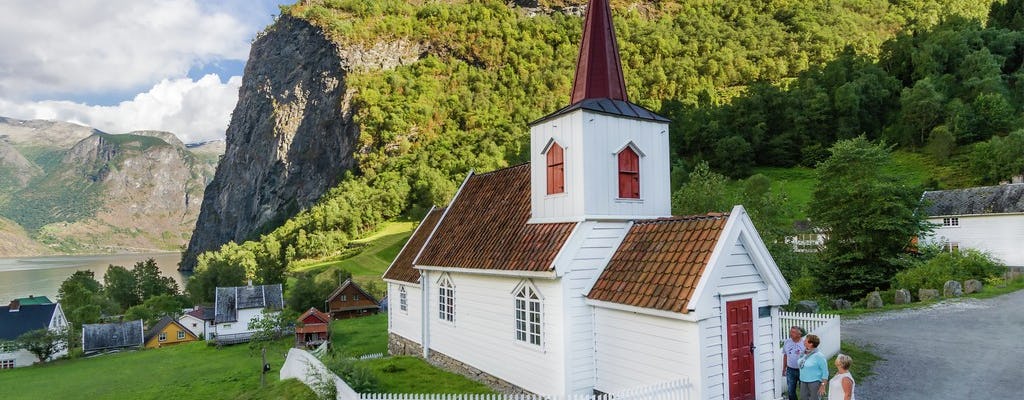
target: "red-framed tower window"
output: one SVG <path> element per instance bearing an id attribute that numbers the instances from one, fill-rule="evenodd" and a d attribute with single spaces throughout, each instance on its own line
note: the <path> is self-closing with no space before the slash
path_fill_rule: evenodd
<path id="1" fill-rule="evenodd" d="M 639 199 L 639 156 L 631 147 L 627 147 L 618 154 L 619 186 L 619 198 L 628 198 Z"/>
<path id="2" fill-rule="evenodd" d="M 562 147 L 556 143 L 552 143 L 546 155 L 547 163 L 547 194 L 556 194 L 565 192 L 564 160 L 564 152 Z"/>

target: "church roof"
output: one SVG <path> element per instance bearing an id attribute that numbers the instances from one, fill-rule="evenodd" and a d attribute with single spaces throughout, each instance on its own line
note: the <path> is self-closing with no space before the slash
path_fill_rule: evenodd
<path id="1" fill-rule="evenodd" d="M 713 213 L 712 214 L 636 221 L 588 294 L 587 298 L 632 306 L 687 314 L 688 305 L 728 219 L 729 214 Z"/>
<path id="2" fill-rule="evenodd" d="M 929 216 L 947 216 L 1010 213 L 1019 213 L 1024 212 L 1024 184 L 1008 184 L 1004 185 L 936 191 L 928 191 L 923 194 L 922 199 L 925 204 L 925 214 Z"/>
<path id="3" fill-rule="evenodd" d="M 539 119 L 530 123 L 531 126 L 577 110 L 584 110 L 636 119 L 660 122 L 670 122 L 670 120 L 643 107 L 627 101 L 617 100 L 604 98 L 600 99 L 588 99 L 574 103 Z"/>
<path id="4" fill-rule="evenodd" d="M 383 277 L 387 279 L 412 283 L 419 283 L 420 273 L 413 267 L 413 262 L 437 224 L 444 212 L 445 208 L 435 208 L 431 209 L 423 220 L 413 233 L 399 254 L 385 273 Z"/>
<path id="5" fill-rule="evenodd" d="M 530 190 L 530 164 L 523 164 L 483 174 L 469 176 L 414 263 L 419 266 L 427 266 L 476 269 L 541 272 L 551 270 L 554 258 L 565 243 L 576 223 L 560 223 L 526 224 L 531 217 Z"/>

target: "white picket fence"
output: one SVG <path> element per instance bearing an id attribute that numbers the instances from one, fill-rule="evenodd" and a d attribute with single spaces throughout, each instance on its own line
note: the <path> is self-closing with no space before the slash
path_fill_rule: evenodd
<path id="1" fill-rule="evenodd" d="M 363 355 L 358 357 L 359 360 L 369 360 L 383 358 L 386 354 L 382 352 L 377 352 L 379 353 L 375 353 L 365 354 Z"/>
<path id="2" fill-rule="evenodd" d="M 359 395 L 360 400 L 693 400 L 693 384 L 687 379 L 639 387 L 613 394 L 591 395 L 549 396 L 526 394 L 407 394 L 385 393 L 363 393 Z"/>
<path id="3" fill-rule="evenodd" d="M 825 314 L 792 312 L 780 311 L 780 324 L 781 334 L 780 338 L 784 339 L 788 337 L 789 333 L 789 329 L 793 326 L 798 326 L 803 327 L 808 334 L 815 334 L 822 340 L 818 350 L 824 355 L 830 358 L 839 352 L 841 339 L 840 323 L 840 319 L 839 315 Z"/>

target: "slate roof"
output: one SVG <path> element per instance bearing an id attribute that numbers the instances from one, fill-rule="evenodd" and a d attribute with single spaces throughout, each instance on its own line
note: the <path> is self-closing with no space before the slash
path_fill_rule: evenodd
<path id="1" fill-rule="evenodd" d="M 515 271 L 549 271 L 552 267 L 552 262 L 574 228 L 575 223 L 526 224 L 531 216 L 530 193 L 530 165 L 527 163 L 468 178 L 414 264 L 418 266 L 428 266 Z"/>
<path id="2" fill-rule="evenodd" d="M 176 325 L 184 331 L 194 335 L 192 331 L 183 326 L 176 320 L 168 316 L 164 316 L 147 332 L 144 338 L 144 342 L 148 342 L 154 337 L 158 335 L 166 326 L 172 324 Z"/>
<path id="3" fill-rule="evenodd" d="M 4 306 L 0 307 L 0 340 L 12 340 L 16 339 L 23 334 L 29 331 L 48 328 L 57 306 L 54 302 L 47 304 L 38 304 L 20 305 L 19 311 L 11 312 L 9 306 Z"/>
<path id="4" fill-rule="evenodd" d="M 633 306 L 687 314 L 689 301 L 706 267 L 712 252 L 727 222 L 728 214 L 713 213 L 705 215 L 636 221 L 589 293 L 587 298 Z"/>
<path id="5" fill-rule="evenodd" d="M 589 98 L 572 104 L 550 114 L 530 123 L 530 125 L 535 125 L 559 116 L 567 114 L 580 109 L 592 111 L 604 114 L 619 116 L 636 119 L 660 122 L 670 122 L 670 120 L 636 104 L 627 101 L 604 98 Z"/>
<path id="6" fill-rule="evenodd" d="M 432 208 L 422 221 L 384 275 L 384 279 L 388 279 L 413 283 L 415 284 L 419 283 L 420 272 L 413 267 L 413 262 L 437 224 L 444 212 L 445 208 Z"/>
<path id="7" fill-rule="evenodd" d="M 283 309 L 284 303 L 281 283 L 280 284 L 265 285 L 230 287 L 218 287 L 215 291 L 214 323 L 237 322 L 238 309 L 261 308 L 267 308 L 275 310 Z"/>
<path id="8" fill-rule="evenodd" d="M 83 342 L 83 349 L 85 353 L 89 353 L 107 350 L 135 347 L 141 347 L 144 343 L 144 337 L 143 324 L 142 320 L 136 320 L 118 323 L 96 324 L 84 324 L 82 328 Z"/>
<path id="9" fill-rule="evenodd" d="M 48 297 L 44 296 L 30 296 L 28 297 L 20 298 L 16 299 L 22 306 L 27 305 L 49 304 L 53 303 Z"/>
<path id="10" fill-rule="evenodd" d="M 214 320 L 215 316 L 214 307 L 201 306 L 197 309 L 194 309 L 186 313 L 186 314 L 201 320 L 206 321 L 210 321 Z"/>
<path id="11" fill-rule="evenodd" d="M 924 203 L 924 212 L 929 216 L 945 216 L 1007 213 L 1017 213 L 1024 212 L 1024 184 L 1008 184 L 1004 185 L 936 191 L 928 191 L 923 194 L 922 199 Z"/>

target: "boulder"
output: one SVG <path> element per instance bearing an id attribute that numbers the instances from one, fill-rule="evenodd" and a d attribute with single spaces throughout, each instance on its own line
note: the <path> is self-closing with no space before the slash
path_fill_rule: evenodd
<path id="1" fill-rule="evenodd" d="M 847 310 L 852 309 L 852 303 L 844 299 L 837 299 L 832 301 L 833 307 L 834 309 L 839 310 Z"/>
<path id="2" fill-rule="evenodd" d="M 982 290 L 983 286 L 982 282 L 972 279 L 964 282 L 963 286 L 963 290 L 964 294 L 968 294 L 980 292 Z"/>
<path id="3" fill-rule="evenodd" d="M 924 302 L 927 301 L 935 300 L 939 298 L 939 291 L 935 289 L 920 289 L 918 297 L 920 301 Z"/>
<path id="4" fill-rule="evenodd" d="M 943 289 L 943 296 L 948 298 L 951 297 L 959 297 L 963 295 L 963 290 L 960 282 L 951 280 L 946 282 Z"/>
<path id="5" fill-rule="evenodd" d="M 905 289 L 900 289 L 895 291 L 893 304 L 908 304 L 912 301 L 911 299 L 911 295 L 909 291 Z"/>
<path id="6" fill-rule="evenodd" d="M 884 304 L 878 291 L 873 292 L 869 293 L 866 299 L 866 307 L 870 309 L 875 309 L 883 307 Z"/>
<path id="7" fill-rule="evenodd" d="M 815 313 L 819 312 L 819 306 L 817 302 L 809 300 L 805 300 L 797 303 L 795 309 L 796 312 Z"/>

